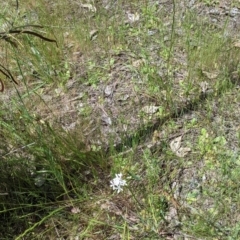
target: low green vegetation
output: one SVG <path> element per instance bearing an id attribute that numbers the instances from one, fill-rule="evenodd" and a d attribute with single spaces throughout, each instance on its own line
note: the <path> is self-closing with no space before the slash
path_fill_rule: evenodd
<path id="1" fill-rule="evenodd" d="M 240 239 L 239 212 L 240 159 L 239 154 L 240 129 L 239 112 L 239 72 L 240 44 L 232 26 L 234 19 L 228 14 L 221 14 L 216 22 L 210 14 L 204 14 L 210 7 L 221 8 L 219 1 L 200 1 L 192 7 L 188 1 L 167 1 L 163 4 L 156 1 L 88 1 L 84 2 L 63 0 L 55 1 L 9 1 L 3 4 L 0 13 L 0 79 L 4 88 L 0 96 L 0 192 L 1 214 L 0 239 L 197 239 Z M 229 4 L 229 9 L 237 7 L 237 3 Z"/>

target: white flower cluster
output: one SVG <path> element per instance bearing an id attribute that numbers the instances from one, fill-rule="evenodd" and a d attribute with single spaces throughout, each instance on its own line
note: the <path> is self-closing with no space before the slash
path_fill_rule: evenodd
<path id="1" fill-rule="evenodd" d="M 122 173 L 118 173 L 120 174 L 116 174 L 114 180 L 113 178 L 110 182 L 110 187 L 114 188 L 113 189 L 113 190 L 117 190 L 117 193 L 121 192 L 123 190 L 122 187 L 126 185 L 127 185 L 126 181 L 122 179 Z"/>

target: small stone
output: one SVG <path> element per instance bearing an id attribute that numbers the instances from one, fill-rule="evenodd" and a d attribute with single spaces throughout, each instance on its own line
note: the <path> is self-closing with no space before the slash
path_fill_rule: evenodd
<path id="1" fill-rule="evenodd" d="M 113 92 L 113 87 L 111 86 L 107 86 L 104 91 L 106 97 L 109 97 Z"/>
<path id="2" fill-rule="evenodd" d="M 209 14 L 216 15 L 220 15 L 220 14 L 219 10 L 214 8 L 215 9 L 211 9 L 209 12 Z"/>
<path id="3" fill-rule="evenodd" d="M 229 14 L 231 17 L 235 17 L 236 15 L 240 13 L 238 8 L 232 8 L 229 13 Z"/>

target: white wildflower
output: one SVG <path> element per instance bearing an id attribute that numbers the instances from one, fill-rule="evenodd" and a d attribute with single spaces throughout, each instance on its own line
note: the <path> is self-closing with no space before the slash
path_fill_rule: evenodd
<path id="1" fill-rule="evenodd" d="M 114 180 L 113 178 L 110 182 L 110 187 L 114 188 L 113 189 L 113 190 L 117 190 L 117 193 L 121 192 L 123 190 L 122 187 L 126 185 L 127 185 L 126 181 L 122 179 L 122 173 L 118 173 L 120 174 L 116 174 Z"/>

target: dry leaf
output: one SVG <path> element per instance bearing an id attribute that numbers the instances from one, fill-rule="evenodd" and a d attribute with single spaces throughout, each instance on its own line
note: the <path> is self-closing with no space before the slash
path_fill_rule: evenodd
<path id="1" fill-rule="evenodd" d="M 159 106 L 146 106 L 142 108 L 142 111 L 147 114 L 152 114 L 157 112 L 159 108 Z"/>
<path id="2" fill-rule="evenodd" d="M 140 19 L 140 15 L 137 13 L 132 13 L 128 11 L 127 14 L 129 21 L 130 22 L 132 23 L 138 21 Z"/>
<path id="3" fill-rule="evenodd" d="M 182 137 L 183 136 L 178 137 L 171 141 L 170 146 L 171 150 L 179 157 L 183 157 L 187 155 L 191 150 L 192 149 L 188 148 L 181 147 L 181 143 Z"/>
<path id="4" fill-rule="evenodd" d="M 209 84 L 205 81 L 203 82 L 202 82 L 199 84 L 203 93 L 205 93 L 209 88 Z"/>
<path id="5" fill-rule="evenodd" d="M 238 41 L 234 43 L 234 47 L 240 48 L 240 40 L 238 40 Z"/>
<path id="6" fill-rule="evenodd" d="M 81 8 L 82 7 L 90 11 L 95 12 L 96 12 L 96 7 L 91 4 L 81 4 Z"/>
<path id="7" fill-rule="evenodd" d="M 184 148 L 183 147 L 179 148 L 176 152 L 176 155 L 179 157 L 184 157 L 192 150 L 189 148 Z"/>
<path id="8" fill-rule="evenodd" d="M 171 150 L 175 153 L 178 151 L 181 145 L 182 136 L 181 136 L 179 137 L 178 137 L 171 141 L 170 146 Z"/>
<path id="9" fill-rule="evenodd" d="M 214 79 L 218 77 L 219 73 L 219 72 L 214 71 L 216 72 L 212 72 L 202 71 L 203 74 L 209 79 Z"/>

